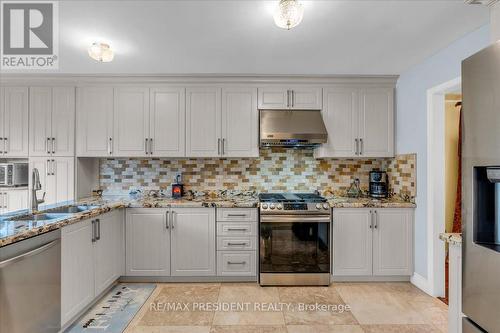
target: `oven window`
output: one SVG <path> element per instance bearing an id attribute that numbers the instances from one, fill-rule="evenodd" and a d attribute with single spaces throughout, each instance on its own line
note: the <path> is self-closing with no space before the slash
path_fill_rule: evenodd
<path id="1" fill-rule="evenodd" d="M 329 229 L 329 223 L 324 222 L 312 223 L 278 223 L 266 222 L 260 224 L 260 273 L 330 273 Z"/>

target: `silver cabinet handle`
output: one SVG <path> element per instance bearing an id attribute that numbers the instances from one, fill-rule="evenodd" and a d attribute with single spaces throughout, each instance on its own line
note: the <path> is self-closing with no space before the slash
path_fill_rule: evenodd
<path id="1" fill-rule="evenodd" d="M 52 175 L 55 175 L 57 171 L 56 167 L 57 169 L 57 165 L 56 162 L 53 158 L 52 163 Z"/>
<path id="2" fill-rule="evenodd" d="M 95 220 L 93 220 L 91 221 L 92 227 L 92 243 L 96 242 L 96 225 Z"/>
<path id="3" fill-rule="evenodd" d="M 46 139 L 46 150 L 47 154 L 50 154 L 49 143 L 50 145 L 50 139 L 48 136 Z"/>
<path id="4" fill-rule="evenodd" d="M 51 160 L 47 159 L 46 164 L 46 175 L 49 176 L 50 176 L 50 161 Z"/>
<path id="5" fill-rule="evenodd" d="M 153 153 L 153 138 L 150 138 L 149 141 L 150 143 L 149 152 L 151 156 Z"/>
<path id="6" fill-rule="evenodd" d="M 56 140 L 53 136 L 51 139 L 52 145 L 52 154 L 55 154 L 56 150 Z"/>
<path id="7" fill-rule="evenodd" d="M 359 142 L 357 138 L 355 140 L 355 155 L 359 155 Z"/>
<path id="8" fill-rule="evenodd" d="M 225 144 L 226 140 L 224 137 L 222 140 L 222 155 L 225 155 Z"/>
<path id="9" fill-rule="evenodd" d="M 291 90 L 291 106 L 294 107 L 295 103 L 295 95 L 294 90 Z"/>
<path id="10" fill-rule="evenodd" d="M 175 223 L 175 212 L 173 211 L 171 211 L 171 227 L 173 230 L 175 226 L 174 221 Z"/>
<path id="11" fill-rule="evenodd" d="M 222 139 L 218 138 L 218 155 L 222 154 L 221 153 L 221 140 Z"/>
<path id="12" fill-rule="evenodd" d="M 287 90 L 287 107 L 290 107 L 290 90 Z"/>
<path id="13" fill-rule="evenodd" d="M 149 153 L 148 149 L 149 145 L 148 147 L 149 139 L 147 138 L 145 138 L 145 154 L 147 155 Z"/>
<path id="14" fill-rule="evenodd" d="M 361 138 L 359 139 L 360 143 L 360 151 L 359 155 L 363 155 L 364 146 L 363 141 L 363 139 Z"/>
<path id="15" fill-rule="evenodd" d="M 0 269 L 5 267 L 9 265 L 29 257 L 36 255 L 47 250 L 60 242 L 60 239 L 57 239 L 53 241 L 43 245 L 37 248 L 9 259 L 0 262 Z"/>
<path id="16" fill-rule="evenodd" d="M 108 151 L 110 156 L 111 154 L 112 156 L 113 151 L 112 146 L 112 138 L 110 137 L 108 142 L 109 146 Z"/>
<path id="17" fill-rule="evenodd" d="M 96 240 L 100 240 L 101 236 L 101 230 L 100 223 L 100 219 L 96 219 L 95 221 L 97 226 L 97 233 Z"/>
<path id="18" fill-rule="evenodd" d="M 4 137 L 4 154 L 7 154 L 9 149 L 8 138 L 6 137 Z"/>
<path id="19" fill-rule="evenodd" d="M 227 264 L 232 265 L 242 265 L 246 264 L 246 261 L 235 262 L 229 261 L 228 260 Z"/>
<path id="20" fill-rule="evenodd" d="M 1 150 L 0 148 L 0 154 L 3 154 L 4 148 L 5 146 L 3 137 L 0 137 L 0 141 L 3 146 Z"/>
<path id="21" fill-rule="evenodd" d="M 230 213 L 226 215 L 229 217 L 245 217 L 248 215 L 246 214 L 242 214 Z"/>
<path id="22" fill-rule="evenodd" d="M 230 246 L 244 246 L 248 244 L 246 242 L 242 242 L 238 243 L 228 242 L 227 245 Z"/>
<path id="23" fill-rule="evenodd" d="M 370 223 L 369 228 L 372 229 L 373 227 L 373 213 L 371 209 L 370 212 Z"/>
<path id="24" fill-rule="evenodd" d="M 231 231 L 246 231 L 249 229 L 247 228 L 229 228 L 226 230 Z"/>
<path id="25" fill-rule="evenodd" d="M 378 211 L 376 210 L 374 211 L 375 217 L 375 224 L 374 228 L 377 229 L 378 227 Z"/>
<path id="26" fill-rule="evenodd" d="M 169 213 L 171 212 L 167 211 L 166 214 L 166 221 L 165 225 L 166 229 L 169 229 Z"/>

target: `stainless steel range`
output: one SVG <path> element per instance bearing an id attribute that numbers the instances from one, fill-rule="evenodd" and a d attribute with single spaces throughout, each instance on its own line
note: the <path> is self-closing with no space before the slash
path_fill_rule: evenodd
<path id="1" fill-rule="evenodd" d="M 330 238 L 331 210 L 329 205 L 323 197 L 313 193 L 265 193 L 259 195 L 260 205 L 260 285 L 330 285 Z"/>

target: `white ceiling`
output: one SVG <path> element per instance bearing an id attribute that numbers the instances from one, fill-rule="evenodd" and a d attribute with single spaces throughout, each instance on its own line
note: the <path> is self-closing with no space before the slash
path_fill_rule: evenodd
<path id="1" fill-rule="evenodd" d="M 487 7 L 466 5 L 461 0 L 441 1 L 435 0 L 349 1 L 305 1 L 305 14 L 302 24 L 289 31 L 276 28 L 272 18 L 272 9 L 277 1 L 249 1 L 237 0 L 215 1 L 60 1 L 60 71 L 66 73 L 136 73 L 141 74 L 202 73 L 275 74 L 398 74 L 436 52 L 468 32 L 488 23 L 489 16 Z M 109 42 L 116 52 L 115 61 L 105 64 L 97 63 L 87 56 L 86 49 L 94 41 Z"/>

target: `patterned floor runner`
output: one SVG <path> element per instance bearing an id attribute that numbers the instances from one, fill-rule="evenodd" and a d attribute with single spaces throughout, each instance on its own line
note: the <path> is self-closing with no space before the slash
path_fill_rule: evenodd
<path id="1" fill-rule="evenodd" d="M 139 310 L 157 286 L 154 284 L 140 284 L 142 283 L 133 284 L 129 283 L 125 284 L 120 284 L 117 285 L 107 294 L 83 316 L 66 331 L 68 333 L 119 333 L 123 332 L 129 323 Z"/>

